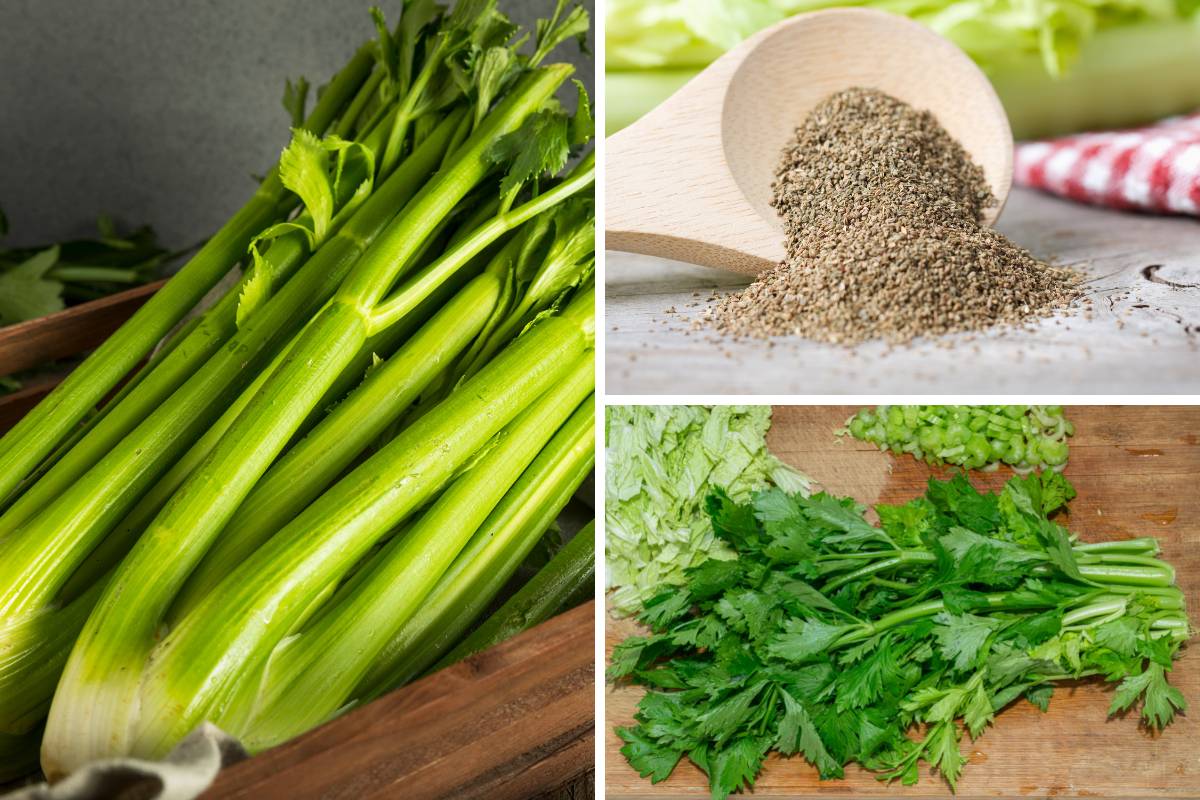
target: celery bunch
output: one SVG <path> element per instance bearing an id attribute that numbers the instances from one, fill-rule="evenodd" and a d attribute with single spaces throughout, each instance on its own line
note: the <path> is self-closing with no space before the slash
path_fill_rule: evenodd
<path id="1" fill-rule="evenodd" d="M 201 721 L 211 720 L 256 750 L 283 741 L 425 670 L 454 646 L 559 513 L 592 464 L 594 294 L 594 155 L 566 167 L 592 136 L 591 108 L 580 83 L 573 115 L 554 98 L 573 69 L 545 62 L 560 43 L 586 33 L 587 15 L 561 0 L 532 36 L 524 35 L 488 0 L 461 0 L 452 11 L 416 0 L 393 28 L 376 11 L 377 39 L 364 45 L 304 115 L 305 86 L 290 86 L 287 101 L 297 122 L 293 139 L 252 200 L 140 311 L 0 443 L 0 746 L 26 752 L 41 738 L 42 767 L 52 779 L 102 756 L 160 757 Z M 97 413 L 92 410 L 205 292 L 240 261 L 243 277 L 216 304 L 184 328 Z M 458 634 L 449 640 L 434 635 L 448 618 Z"/>

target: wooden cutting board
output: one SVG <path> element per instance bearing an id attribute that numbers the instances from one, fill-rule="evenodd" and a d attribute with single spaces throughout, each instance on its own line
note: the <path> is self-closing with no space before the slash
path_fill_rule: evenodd
<path id="1" fill-rule="evenodd" d="M 1089 681 L 1056 689 L 1047 714 L 1022 701 L 1004 710 L 977 742 L 964 741 L 963 750 L 970 760 L 958 785 L 957 798 L 1079 797 L 1143 797 L 1200 798 L 1200 643 L 1198 639 L 1177 664 L 1170 680 L 1182 690 L 1192 710 L 1156 736 L 1140 728 L 1134 717 L 1107 719 L 1112 688 Z M 1162 543 L 1164 557 L 1174 565 L 1194 623 L 1200 619 L 1200 407 L 1068 407 L 1067 416 L 1076 426 L 1066 473 L 1079 491 L 1062 522 L 1087 541 L 1156 535 Z M 908 457 L 896 458 L 852 439 L 836 439 L 832 434 L 856 409 L 852 407 L 796 406 L 776 407 L 768 444 L 779 457 L 809 474 L 831 493 L 851 495 L 862 503 L 904 502 L 921 493 L 930 474 L 946 475 Z M 770 757 L 755 786 L 755 797 L 952 797 L 944 782 L 924 770 L 918 786 L 885 785 L 857 767 L 848 768 L 845 780 L 822 782 L 803 759 Z M 641 688 L 605 687 L 606 786 L 608 798 L 702 798 L 708 795 L 705 775 L 684 760 L 669 780 L 655 786 L 637 775 L 620 754 L 613 726 L 630 725 Z M 606 628 L 606 654 L 637 626 L 609 616 Z M 1005 468 L 995 473 L 971 473 L 976 486 L 998 489 L 1012 473 Z"/>

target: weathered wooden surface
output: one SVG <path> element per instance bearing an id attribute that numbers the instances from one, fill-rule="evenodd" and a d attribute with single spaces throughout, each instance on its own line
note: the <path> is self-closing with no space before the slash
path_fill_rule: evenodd
<path id="1" fill-rule="evenodd" d="M 1015 189 L 997 226 L 1012 239 L 1040 256 L 1084 270 L 1095 309 L 1090 320 L 1082 315 L 1040 322 L 1029 331 L 1009 330 L 975 337 L 957 336 L 892 349 L 878 342 L 848 349 L 787 336 L 773 341 L 732 341 L 689 329 L 713 290 L 731 291 L 749 283 L 745 276 L 650 257 L 610 251 L 606 253 L 606 389 L 609 394 L 1076 393 L 1191 393 L 1200 390 L 1200 224 L 1196 220 L 1121 213 L 1076 204 L 1031 191 Z"/>
<path id="2" fill-rule="evenodd" d="M 594 766 L 594 602 L 588 602 L 508 641 L 380 699 L 281 746 L 224 771 L 203 798 L 253 798 L 257 800 L 315 798 L 486 798 L 490 800 L 524 800 L 568 784 Z"/>
<path id="3" fill-rule="evenodd" d="M 1032 797 L 1200 797 L 1200 646 L 1197 642 L 1177 665 L 1170 678 L 1183 692 L 1192 710 L 1156 736 L 1140 729 L 1134 717 L 1106 719 L 1112 689 L 1091 681 L 1058 689 L 1045 715 L 1026 702 L 1005 709 L 977 742 L 963 744 L 969 762 L 958 784 L 957 799 Z M 1066 473 L 1079 491 L 1063 523 L 1089 541 L 1155 535 L 1162 541 L 1164 555 L 1176 568 L 1193 620 L 1200 606 L 1200 409 L 1195 407 L 1079 407 L 1067 409 L 1077 428 Z M 862 503 L 903 502 L 921 493 L 932 469 L 907 457 L 896 459 L 855 440 L 838 440 L 831 434 L 855 409 L 848 407 L 796 406 L 777 408 L 768 444 L 781 458 L 807 472 L 831 492 L 852 495 Z M 783 761 L 773 756 L 758 779 L 753 797 L 952 797 L 947 787 L 925 769 L 919 786 L 884 785 L 857 768 L 848 769 L 846 781 L 819 782 L 815 771 L 799 757 Z M 689 764 L 681 764 L 671 779 L 656 786 L 637 776 L 618 752 L 621 743 L 611 728 L 630 723 L 640 688 L 608 688 L 606 692 L 606 784 L 609 798 L 706 798 L 704 774 Z M 606 651 L 635 629 L 632 623 L 608 619 Z M 1012 474 L 1005 469 L 991 474 L 971 473 L 974 484 L 996 489 Z"/>

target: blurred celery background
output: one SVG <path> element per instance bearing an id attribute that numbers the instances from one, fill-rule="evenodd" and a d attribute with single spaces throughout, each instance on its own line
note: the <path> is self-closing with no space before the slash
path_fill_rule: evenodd
<path id="1" fill-rule="evenodd" d="M 926 25 L 964 49 L 987 73 L 1005 106 L 1017 138 L 1035 138 L 1077 131 L 1135 125 L 1200 108 L 1200 0 L 882 0 L 860 3 L 819 0 L 607 0 L 606 37 L 606 124 L 608 134 L 628 125 L 666 98 L 710 62 L 747 36 L 790 15 L 836 6 L 863 5 L 906 16 Z"/>

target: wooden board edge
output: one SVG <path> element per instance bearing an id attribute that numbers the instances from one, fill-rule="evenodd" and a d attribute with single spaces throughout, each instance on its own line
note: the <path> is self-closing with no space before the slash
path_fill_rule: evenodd
<path id="1" fill-rule="evenodd" d="M 8 375 L 38 366 L 47 362 L 73 355 L 98 345 L 129 318 L 143 304 L 167 282 L 163 279 L 67 308 L 52 314 L 0 328 L 0 375 Z"/>
<path id="2" fill-rule="evenodd" d="M 284 744 L 225 770 L 202 797 L 211 800 L 235 798 L 354 798 L 392 796 L 400 790 L 407 800 L 447 797 L 517 800 L 551 790 L 594 767 L 595 716 L 594 699 L 594 600 L 559 615 L 511 639 L 383 697 Z M 448 741 L 442 727 L 460 732 L 461 741 Z"/>

